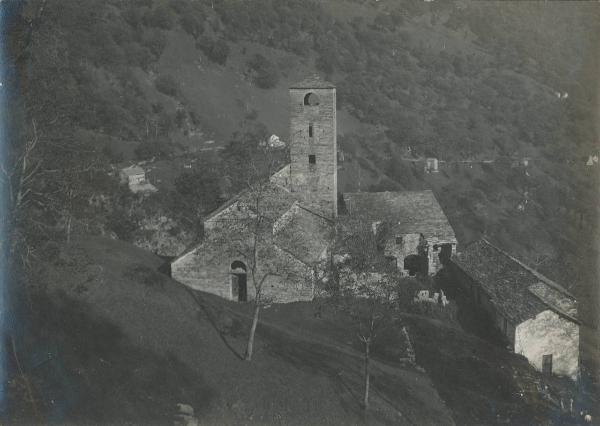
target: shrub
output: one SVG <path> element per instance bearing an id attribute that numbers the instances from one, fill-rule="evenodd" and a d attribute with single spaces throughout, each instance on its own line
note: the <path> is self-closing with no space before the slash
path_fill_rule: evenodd
<path id="1" fill-rule="evenodd" d="M 124 50 L 128 63 L 133 66 L 138 66 L 146 71 L 150 65 L 155 59 L 152 53 L 148 48 L 137 43 L 133 42 L 134 43 L 129 43 L 124 46 Z"/>
<path id="2" fill-rule="evenodd" d="M 148 48 L 156 58 L 160 57 L 166 45 L 166 38 L 164 34 L 158 28 L 153 30 L 149 30 L 145 32 L 142 38 L 142 42 L 144 46 Z"/>
<path id="3" fill-rule="evenodd" d="M 225 41 L 220 39 L 216 40 L 212 39 L 203 39 L 198 42 L 196 46 L 212 61 L 218 64 L 223 65 L 226 63 L 230 50 L 228 45 Z"/>
<path id="4" fill-rule="evenodd" d="M 185 198 L 186 202 L 190 203 L 196 207 L 200 213 L 206 213 L 211 211 L 218 207 L 221 203 L 220 178 L 217 172 L 213 170 L 203 168 L 193 172 L 184 172 L 175 179 L 175 188 L 177 194 Z"/>
<path id="5" fill-rule="evenodd" d="M 260 54 L 255 54 L 247 63 L 252 72 L 253 77 L 252 78 L 253 82 L 260 88 L 267 89 L 275 87 L 279 80 L 279 73 L 277 67 L 267 58 Z"/>
<path id="6" fill-rule="evenodd" d="M 187 33 L 191 35 L 195 38 L 202 34 L 203 30 L 203 17 L 194 14 L 190 15 L 186 15 L 182 16 L 180 20 L 180 24 L 183 30 Z"/>
<path id="7" fill-rule="evenodd" d="M 169 30 L 173 28 L 175 19 L 173 13 L 171 9 L 164 5 L 160 5 L 154 9 L 149 11 L 145 14 L 143 19 L 145 24 L 151 27 L 155 27 L 166 30 Z"/>
<path id="8" fill-rule="evenodd" d="M 179 88 L 178 82 L 170 75 L 160 75 L 155 82 L 155 86 L 158 91 L 166 95 L 172 96 L 176 96 Z"/>
<path id="9" fill-rule="evenodd" d="M 110 230 L 114 232 L 119 239 L 127 241 L 132 241 L 133 235 L 137 228 L 136 223 L 128 216 L 124 210 L 119 209 L 115 209 L 109 217 L 108 220 L 108 226 Z"/>
<path id="10" fill-rule="evenodd" d="M 157 141 L 145 141 L 147 142 L 142 142 L 135 148 L 134 153 L 138 160 L 148 160 L 152 158 L 164 158 L 169 154 L 169 150 L 164 145 Z"/>

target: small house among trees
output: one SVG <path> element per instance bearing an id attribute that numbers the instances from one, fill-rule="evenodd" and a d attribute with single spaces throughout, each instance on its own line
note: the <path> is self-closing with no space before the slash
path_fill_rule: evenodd
<path id="1" fill-rule="evenodd" d="M 435 173 L 439 172 L 439 168 L 438 159 L 436 158 L 428 158 L 426 159 L 425 168 L 425 172 L 428 173 Z"/>
<path id="2" fill-rule="evenodd" d="M 579 370 L 579 321 L 577 317 L 576 300 L 567 290 L 490 243 L 483 239 L 470 245 L 455 257 L 454 262 L 459 268 L 459 276 L 457 280 L 463 293 L 475 309 L 485 314 L 511 345 L 515 353 L 525 356 L 533 367 L 545 373 L 566 376 L 576 380 Z"/>
<path id="3" fill-rule="evenodd" d="M 137 165 L 131 165 L 120 170 L 119 176 L 121 184 L 127 184 L 130 190 L 135 193 L 156 192 L 157 188 L 149 182 L 147 181 L 145 172 L 143 168 Z"/>
<path id="4" fill-rule="evenodd" d="M 136 165 L 132 165 L 121 169 L 120 173 L 120 177 L 121 183 L 130 185 L 139 184 L 146 180 L 145 173 L 144 169 Z"/>

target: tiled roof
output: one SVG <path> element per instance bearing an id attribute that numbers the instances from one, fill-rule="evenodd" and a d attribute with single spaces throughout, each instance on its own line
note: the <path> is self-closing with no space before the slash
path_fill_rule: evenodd
<path id="1" fill-rule="evenodd" d="M 262 186 L 260 196 L 257 191 L 253 191 L 246 189 L 236 195 L 207 215 L 204 220 L 206 222 L 215 219 L 222 212 L 234 204 L 238 202 L 242 203 L 252 209 L 255 209 L 254 204 L 258 201 L 263 204 L 262 210 L 266 216 L 273 221 L 280 217 L 283 213 L 287 211 L 297 199 L 293 194 L 278 185 L 270 183 L 266 183 Z"/>
<path id="2" fill-rule="evenodd" d="M 290 85 L 290 89 L 311 89 L 309 88 L 322 89 L 335 88 L 335 85 L 329 82 L 322 80 L 319 76 L 315 74 L 307 77 L 301 81 L 294 84 Z"/>
<path id="3" fill-rule="evenodd" d="M 270 241 L 305 264 L 311 264 L 317 261 L 319 256 L 325 249 L 329 243 L 333 225 L 332 221 L 313 212 L 310 207 L 301 205 L 296 195 L 275 184 L 266 182 L 260 189 L 260 196 L 257 190 L 253 191 L 247 190 L 240 193 L 225 203 L 206 217 L 204 222 L 222 222 L 226 224 L 257 212 L 256 201 L 260 203 L 259 210 L 264 219 L 260 238 L 264 241 Z M 237 203 L 241 211 L 230 212 L 225 210 Z M 176 260 L 193 251 L 198 244 L 188 248 Z"/>
<path id="4" fill-rule="evenodd" d="M 132 176 L 136 175 L 145 174 L 144 169 L 136 165 L 132 165 L 122 169 L 121 172 L 127 175 L 128 176 Z"/>
<path id="5" fill-rule="evenodd" d="M 427 238 L 436 238 L 442 241 L 456 241 L 455 234 L 435 196 L 431 190 L 423 191 L 385 192 L 373 192 L 347 193 L 343 195 L 346 208 L 350 215 L 361 216 L 374 221 L 384 221 L 393 223 L 393 232 L 400 234 L 411 233 L 421 233 Z"/>
<path id="6" fill-rule="evenodd" d="M 529 291 L 541 300 L 547 305 L 552 307 L 556 311 L 561 313 L 566 316 L 576 319 L 577 317 L 577 308 L 575 300 L 554 288 L 542 282 L 537 283 L 529 286 Z"/>
<path id="7" fill-rule="evenodd" d="M 334 228 L 333 222 L 309 210 L 297 203 L 295 203 L 279 220 L 280 227 L 274 231 L 275 235 L 275 243 L 301 261 L 306 264 L 313 264 L 319 261 L 320 256 L 328 246 L 330 242 Z"/>
<path id="8" fill-rule="evenodd" d="M 571 319 L 576 321 L 573 309 L 575 305 L 574 299 L 545 283 L 540 281 L 539 273 L 533 273 L 532 270 L 494 246 L 486 240 L 482 239 L 472 244 L 455 256 L 454 262 L 483 288 L 498 311 L 517 324 L 529 319 L 546 310 L 550 309 Z"/>

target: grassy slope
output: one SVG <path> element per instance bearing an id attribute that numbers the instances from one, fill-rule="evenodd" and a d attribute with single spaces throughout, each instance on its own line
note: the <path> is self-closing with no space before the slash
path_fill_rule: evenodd
<path id="1" fill-rule="evenodd" d="M 451 424 L 447 410 L 426 376 L 409 366 L 374 363 L 373 411 L 366 420 L 359 409 L 362 361 L 359 352 L 335 343 L 336 327 L 299 334 L 292 329 L 263 325 L 259 329 L 255 359 L 250 363 L 242 362 L 238 356 L 244 349 L 246 322 L 230 311 L 245 315 L 244 307 L 200 294 L 201 305 L 196 304 L 185 288 L 154 271 L 161 261 L 151 254 L 116 241 L 101 239 L 89 239 L 76 242 L 64 253 L 58 267 L 50 266 L 43 272 L 52 299 L 38 304 L 43 324 L 39 324 L 45 339 L 57 347 L 56 363 L 61 363 L 62 374 L 45 391 L 45 397 L 55 399 L 65 413 L 62 420 L 97 423 L 130 422 L 148 424 L 169 422 L 174 412 L 174 403 L 191 403 L 203 424 L 358 424 L 367 421 L 374 424 Z"/>

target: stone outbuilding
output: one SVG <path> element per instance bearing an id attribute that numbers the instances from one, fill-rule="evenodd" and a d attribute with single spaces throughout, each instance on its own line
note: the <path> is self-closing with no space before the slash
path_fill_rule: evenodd
<path id="1" fill-rule="evenodd" d="M 375 223 L 387 223 L 392 224 L 385 237 L 385 256 L 393 259 L 402 275 L 414 275 L 419 272 L 431 275 L 435 275 L 441 268 L 445 260 L 449 261 L 452 255 L 456 252 L 457 240 L 453 230 L 441 207 L 437 201 L 433 192 L 429 190 L 421 191 L 343 193 L 343 199 L 345 207 L 349 215 L 359 215 Z"/>
<path id="2" fill-rule="evenodd" d="M 139 184 L 145 182 L 146 180 L 145 172 L 143 168 L 139 166 L 134 164 L 124 168 L 120 170 L 119 174 L 121 183 L 130 185 Z"/>
<path id="3" fill-rule="evenodd" d="M 566 376 L 576 380 L 579 370 L 579 323 L 575 298 L 567 290 L 484 239 L 470 245 L 456 256 L 453 260 L 462 273 L 458 281 L 464 292 L 470 299 L 475 309 L 485 313 L 510 344 L 515 353 L 525 356 L 534 368 L 545 373 Z"/>
<path id="4" fill-rule="evenodd" d="M 425 172 L 428 173 L 437 173 L 439 172 L 439 168 L 438 159 L 436 158 L 427 158 L 425 162 Z"/>
<path id="5" fill-rule="evenodd" d="M 121 184 L 127 184 L 130 190 L 135 193 L 149 193 L 156 192 L 158 189 L 147 180 L 145 170 L 141 167 L 135 164 L 121 169 L 119 175 Z"/>

